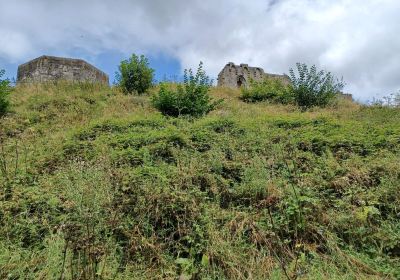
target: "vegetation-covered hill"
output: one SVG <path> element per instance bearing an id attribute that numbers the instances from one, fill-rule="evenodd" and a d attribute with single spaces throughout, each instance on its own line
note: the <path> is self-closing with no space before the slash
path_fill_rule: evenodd
<path id="1" fill-rule="evenodd" d="M 89 85 L 59 84 L 16 88 L 13 93 L 11 113 L 0 120 L 0 279 L 294 279 L 400 279 L 400 109 L 380 107 L 366 107 L 342 100 L 334 107 L 303 112 L 294 107 L 264 103 L 248 104 L 239 100 L 239 92 L 225 89 L 212 89 L 212 97 L 225 99 L 224 103 L 205 117 L 196 119 L 164 117 L 151 107 L 149 96 L 126 96 L 116 90 Z"/>

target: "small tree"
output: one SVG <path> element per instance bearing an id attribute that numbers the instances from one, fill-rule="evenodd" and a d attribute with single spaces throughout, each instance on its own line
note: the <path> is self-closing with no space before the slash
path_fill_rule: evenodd
<path id="1" fill-rule="evenodd" d="M 4 115 L 5 115 L 9 106 L 8 96 L 11 90 L 10 83 L 11 82 L 7 79 L 1 80 L 2 76 L 5 74 L 5 70 L 0 70 L 0 117 Z"/>
<path id="2" fill-rule="evenodd" d="M 331 103 L 337 94 L 343 90 L 344 86 L 343 80 L 339 80 L 333 76 L 330 72 L 326 72 L 322 70 L 318 72 L 315 65 L 310 68 L 305 64 L 297 63 L 298 78 L 293 69 L 289 69 L 291 84 L 292 82 L 294 100 L 297 105 L 305 109 L 315 106 L 325 106 Z"/>
<path id="3" fill-rule="evenodd" d="M 119 72 L 116 72 L 115 78 L 118 85 L 120 86 L 124 93 L 132 94 L 133 93 L 143 94 L 152 86 L 154 73 L 154 69 L 150 68 L 148 60 L 144 55 L 138 56 L 134 54 L 128 59 L 120 62 L 119 68 Z"/>
<path id="4" fill-rule="evenodd" d="M 159 93 L 154 96 L 152 101 L 155 108 L 159 110 L 165 115 L 173 116 L 188 115 L 198 117 L 206 114 L 215 108 L 223 100 L 213 101 L 209 95 L 209 92 L 212 82 L 203 69 L 203 64 L 201 61 L 195 75 L 191 69 L 184 71 L 184 79 L 183 84 L 178 84 L 177 89 L 175 90 L 171 88 L 165 83 L 161 83 Z"/>

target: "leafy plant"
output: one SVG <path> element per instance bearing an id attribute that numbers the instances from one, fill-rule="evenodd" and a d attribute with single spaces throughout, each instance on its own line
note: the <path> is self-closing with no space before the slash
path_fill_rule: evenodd
<path id="1" fill-rule="evenodd" d="M 196 117 L 202 116 L 213 110 L 216 106 L 222 102 L 222 100 L 212 101 L 209 93 L 212 82 L 203 69 L 203 64 L 201 61 L 195 75 L 193 73 L 192 69 L 185 69 L 184 74 L 184 79 L 183 84 L 178 84 L 176 90 L 172 88 L 165 83 L 161 83 L 159 93 L 154 96 L 152 101 L 155 108 L 161 111 L 163 114 L 176 117 L 182 115 L 188 115 Z"/>
<path id="2" fill-rule="evenodd" d="M 290 89 L 290 85 L 285 84 L 282 80 L 278 79 L 271 78 L 267 78 L 262 81 L 251 80 L 249 88 L 242 87 L 241 98 L 245 101 L 250 102 L 269 101 L 275 103 L 281 103 L 286 104 L 291 102 L 292 97 Z"/>
<path id="3" fill-rule="evenodd" d="M 315 64 L 309 68 L 305 63 L 297 63 L 296 65 L 298 74 L 297 76 L 292 68 L 289 70 L 290 74 L 290 78 L 293 88 L 293 95 L 296 104 L 304 109 L 306 109 L 315 106 L 319 106 L 323 107 L 328 105 L 333 101 L 335 97 L 344 87 L 343 79 L 340 80 L 336 78 L 329 72 L 323 71 L 325 70 L 317 71 Z"/>
<path id="4" fill-rule="evenodd" d="M 138 56 L 133 53 L 130 58 L 121 62 L 119 66 L 119 72 L 116 72 L 116 76 L 115 76 L 117 84 L 120 86 L 124 93 L 133 94 L 131 93 L 143 94 L 152 86 L 154 74 L 154 69 L 150 68 L 148 60 L 144 55 Z"/>
<path id="5" fill-rule="evenodd" d="M 0 117 L 4 115 L 5 115 L 9 106 L 8 96 L 11 90 L 10 83 L 11 82 L 7 79 L 2 80 L 1 77 L 5 74 L 5 70 L 0 70 Z"/>

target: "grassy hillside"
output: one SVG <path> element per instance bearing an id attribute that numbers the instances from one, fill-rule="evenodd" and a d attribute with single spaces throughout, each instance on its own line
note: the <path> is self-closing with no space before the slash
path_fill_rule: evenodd
<path id="1" fill-rule="evenodd" d="M 94 86 L 61 84 L 17 88 L 12 95 L 12 112 L 0 121 L 0 279 L 7 279 L 308 279 L 399 279 L 400 273 L 400 109 L 361 106 L 342 100 L 334 107 L 303 112 L 293 107 L 262 103 L 248 104 L 239 100 L 239 92 L 225 89 L 212 89 L 212 96 L 226 100 L 218 109 L 201 119 L 166 118 L 152 108 L 148 96 L 126 96 L 116 90 Z"/>

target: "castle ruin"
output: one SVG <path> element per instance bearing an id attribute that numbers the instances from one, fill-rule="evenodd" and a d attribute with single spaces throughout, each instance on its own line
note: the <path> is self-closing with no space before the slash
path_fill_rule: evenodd
<path id="1" fill-rule="evenodd" d="M 109 80 L 108 75 L 85 61 L 80 59 L 65 58 L 50 56 L 41 56 L 26 63 L 19 66 L 17 76 L 17 83 L 24 83 L 29 82 L 38 83 L 63 80 L 66 81 L 99 83 L 109 85 Z"/>
<path id="2" fill-rule="evenodd" d="M 235 65 L 234 63 L 230 62 L 225 66 L 218 76 L 218 86 L 225 87 L 234 88 L 247 87 L 251 80 L 257 81 L 261 81 L 266 78 L 270 78 L 279 79 L 286 83 L 290 83 L 289 77 L 285 75 L 281 75 L 265 73 L 263 69 L 258 67 L 251 67 L 246 64 Z"/>

